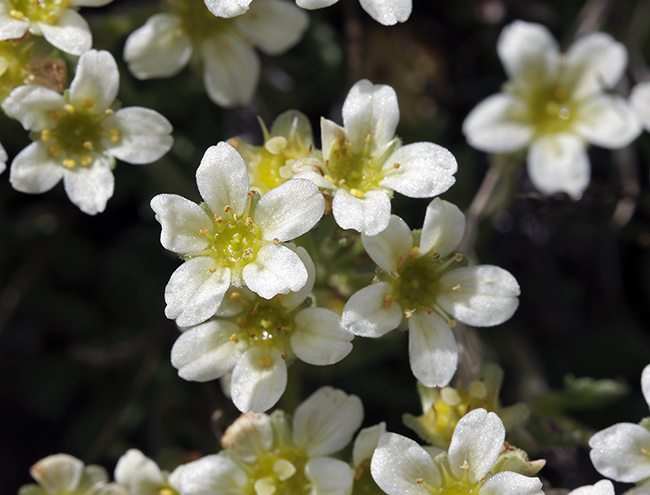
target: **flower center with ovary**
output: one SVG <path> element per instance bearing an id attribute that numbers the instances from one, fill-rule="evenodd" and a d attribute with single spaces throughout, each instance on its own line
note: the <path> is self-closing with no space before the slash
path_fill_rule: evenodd
<path id="1" fill-rule="evenodd" d="M 121 138 L 120 131 L 116 129 L 105 130 L 101 125 L 102 119 L 114 112 L 109 109 L 98 115 L 90 113 L 85 109 L 93 107 L 94 102 L 90 100 L 84 100 L 79 108 L 67 103 L 61 111 L 50 111 L 48 116 L 52 126 L 40 132 L 40 139 L 49 145 L 49 154 L 60 162 L 65 168 L 72 169 L 78 166 L 89 167 L 93 162 L 93 152 L 102 152 L 101 140 L 106 137 L 112 142 L 117 143 Z"/>
<path id="2" fill-rule="evenodd" d="M 383 177 L 382 164 L 377 158 L 371 157 L 365 148 L 361 154 L 356 154 L 351 151 L 350 143 L 345 141 L 334 144 L 329 157 L 325 162 L 325 178 L 337 187 L 345 189 L 355 197 L 363 198 L 365 192 L 380 189 L 379 183 Z M 370 143 L 370 135 L 365 142 Z"/>
<path id="3" fill-rule="evenodd" d="M 193 0 L 167 0 L 171 13 L 177 15 L 181 20 L 181 27 L 178 36 L 185 34 L 189 36 L 194 46 L 199 48 L 204 40 L 233 29 L 233 27 L 231 19 L 219 18 L 210 12 L 204 2 Z"/>
<path id="4" fill-rule="evenodd" d="M 61 10 L 69 8 L 70 0 L 8 0 L 11 7 L 8 14 L 16 19 L 21 20 L 25 19 L 34 22 L 44 22 L 48 24 L 55 24 L 58 22 Z"/>
<path id="5" fill-rule="evenodd" d="M 446 320 L 451 327 L 455 326 L 455 322 L 436 302 L 437 296 L 440 289 L 438 283 L 439 278 L 446 272 L 452 269 L 457 268 L 464 258 L 462 254 L 458 253 L 452 254 L 442 258 L 436 253 L 428 253 L 420 257 L 418 247 L 413 247 L 408 254 L 399 258 L 397 272 L 391 275 L 390 282 L 393 288 L 392 296 L 387 296 L 383 304 L 387 306 L 393 303 L 399 304 L 408 319 L 416 311 L 436 312 Z"/>
<path id="6" fill-rule="evenodd" d="M 306 459 L 299 452 L 287 446 L 283 446 L 272 451 L 261 454 L 254 464 L 249 465 L 248 473 L 256 495 L 305 495 L 309 492 L 308 481 L 304 474 L 304 467 Z"/>

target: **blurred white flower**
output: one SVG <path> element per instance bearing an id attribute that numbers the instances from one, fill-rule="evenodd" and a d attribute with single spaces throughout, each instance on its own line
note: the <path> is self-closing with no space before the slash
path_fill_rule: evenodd
<path id="1" fill-rule="evenodd" d="M 577 488 L 569 492 L 567 495 L 614 495 L 615 493 L 613 484 L 608 480 L 602 480 L 592 485 L 588 485 Z"/>
<path id="2" fill-rule="evenodd" d="M 231 290 L 221 306 L 219 314 L 234 313 L 231 317 L 213 318 L 206 322 L 184 330 L 172 348 L 171 360 L 183 379 L 197 381 L 207 381 L 227 375 L 231 369 L 230 394 L 236 407 L 243 412 L 263 412 L 275 405 L 284 392 L 287 382 L 287 366 L 296 358 L 313 365 L 331 365 L 343 359 L 352 349 L 352 334 L 341 326 L 341 316 L 330 309 L 309 307 L 305 308 L 303 303 L 313 288 L 315 277 L 314 264 L 304 248 L 288 245 L 302 260 L 308 272 L 308 280 L 304 287 L 298 291 L 265 300 L 245 289 Z"/>
<path id="3" fill-rule="evenodd" d="M 153 460 L 147 457 L 140 451 L 136 449 L 131 449 L 121 456 L 116 465 L 114 474 L 116 482 L 124 486 L 128 489 L 130 495 L 172 495 L 179 492 L 179 480 L 182 467 L 181 465 L 171 473 L 161 470 Z"/>
<path id="4" fill-rule="evenodd" d="M 180 478 L 180 492 L 184 495 L 202 495 L 207 493 L 240 495 L 284 495 L 288 494 L 337 495 L 350 495 L 353 482 L 353 474 L 349 464 L 327 456 L 339 451 L 348 445 L 363 419 L 363 408 L 359 398 L 330 387 L 323 387 L 298 406 L 291 421 L 282 411 L 276 411 L 271 416 L 261 413 L 245 413 L 227 429 L 222 439 L 223 455 L 211 455 L 185 465 Z"/>
<path id="5" fill-rule="evenodd" d="M 459 421 L 454 432 L 448 452 L 439 455 L 434 458 L 423 448 L 411 439 L 392 433 L 386 433 L 381 436 L 371 462 L 371 472 L 374 479 L 381 489 L 389 495 L 429 495 L 441 493 L 475 493 L 479 495 L 495 495 L 499 494 L 520 495 L 543 495 L 541 481 L 535 477 L 527 477 L 518 473 L 507 471 L 492 474 L 491 470 L 497 460 L 505 438 L 505 430 L 501 421 L 497 415 L 484 409 L 477 409 L 470 412 Z"/>
<path id="6" fill-rule="evenodd" d="M 650 81 L 637 84 L 633 89 L 630 96 L 630 102 L 632 107 L 644 128 L 650 132 Z"/>
<path id="7" fill-rule="evenodd" d="M 6 168 L 6 164 L 8 157 L 6 152 L 1 143 L 0 145 L 0 173 L 2 173 Z"/>
<path id="8" fill-rule="evenodd" d="M 186 261 L 173 273 L 165 290 L 166 316 L 181 326 L 192 326 L 203 322 L 217 313 L 227 291 L 232 286 L 239 288 L 246 287 L 265 299 L 299 290 L 307 283 L 308 275 L 304 263 L 295 252 L 282 244 L 307 232 L 320 220 L 324 210 L 324 200 L 317 187 L 305 180 L 291 180 L 268 192 L 261 199 L 250 191 L 248 173 L 244 161 L 234 148 L 223 141 L 207 150 L 196 172 L 197 185 L 204 202 L 200 205 L 175 194 L 160 194 L 152 199 L 151 206 L 162 227 L 161 240 L 163 247 L 182 256 Z"/>
<path id="9" fill-rule="evenodd" d="M 40 460 L 30 468 L 30 474 L 39 483 L 25 485 L 20 488 L 18 495 L 131 495 L 126 488 L 114 483 L 108 483 L 108 477 L 104 468 L 96 465 L 85 466 L 81 460 L 66 454 L 55 454 Z"/>
<path id="10" fill-rule="evenodd" d="M 249 103 L 252 99 L 260 77 L 260 60 L 253 47 L 257 47 L 267 55 L 278 55 L 285 52 L 300 40 L 308 25 L 308 16 L 294 5 L 284 0 L 256 0 L 248 11 L 230 19 L 219 18 L 212 14 L 203 3 L 192 0 L 179 0 L 170 3 L 171 12 L 155 14 L 144 25 L 129 36 L 125 44 L 124 58 L 134 76 L 140 79 L 170 77 L 185 68 L 195 50 L 200 54 L 204 65 L 204 82 L 209 98 L 220 106 L 230 107 Z"/>
<path id="11" fill-rule="evenodd" d="M 452 154 L 444 148 L 429 142 L 412 143 L 403 147 L 395 132 L 400 117 L 396 93 L 389 85 L 373 85 L 369 80 L 361 80 L 352 87 L 343 104 L 343 127 L 325 118 L 321 118 L 322 149 L 323 163 L 320 171 L 309 168 L 302 172 L 295 173 L 294 177 L 307 178 L 322 188 L 330 190 L 333 196 L 332 211 L 337 224 L 344 229 L 353 229 L 367 235 L 375 235 L 383 231 L 388 225 L 391 211 L 390 200 L 394 191 L 409 197 L 426 198 L 441 194 L 454 184 L 457 164 Z"/>
<path id="12" fill-rule="evenodd" d="M 513 152 L 528 147 L 527 167 L 531 181 L 542 193 L 566 192 L 575 199 L 579 198 L 590 181 L 590 164 L 586 149 L 589 143 L 611 149 L 624 147 L 637 137 L 641 130 L 638 120 L 625 98 L 606 92 L 621 79 L 627 64 L 627 53 L 625 47 L 604 33 L 595 33 L 577 40 L 565 54 L 560 54 L 557 43 L 548 30 L 542 25 L 517 21 L 505 27 L 498 41 L 497 50 L 506 72 L 510 79 L 503 87 L 503 91 L 484 100 L 468 115 L 463 126 L 463 131 L 470 145 L 480 150 L 493 153 Z"/>
<path id="13" fill-rule="evenodd" d="M 28 32 L 34 35 L 42 36 L 53 46 L 72 55 L 80 55 L 92 48 L 92 37 L 87 22 L 75 11 L 79 7 L 98 7 L 106 5 L 113 0 L 43 0 L 35 1 L 13 0 L 0 0 L 0 40 L 15 39 L 20 38 Z"/>
<path id="14" fill-rule="evenodd" d="M 117 95 L 119 86 L 119 74 L 116 62 L 109 52 L 91 50 L 81 55 L 70 89 L 62 95 L 48 88 L 34 85 L 21 86 L 12 91 L 1 106 L 8 115 L 19 120 L 25 129 L 32 131 L 35 141 L 19 153 L 12 162 L 10 173 L 11 184 L 18 191 L 35 194 L 48 191 L 63 179 L 66 192 L 71 201 L 84 212 L 91 215 L 104 211 L 108 199 L 113 195 L 115 158 L 134 164 L 150 163 L 158 159 L 170 149 L 173 142 L 171 124 L 160 114 L 152 110 L 139 107 L 128 107 L 115 111 L 111 108 Z"/>
<path id="15" fill-rule="evenodd" d="M 388 228 L 376 236 L 362 235 L 363 245 L 370 257 L 386 275 L 384 279 L 358 291 L 350 297 L 344 308 L 342 316 L 343 324 L 356 335 L 367 337 L 379 337 L 396 328 L 407 318 L 409 333 L 409 356 L 411 368 L 416 378 L 427 387 L 444 386 L 450 381 L 457 368 L 458 353 L 453 333 L 450 328 L 455 326 L 457 320 L 472 326 L 486 327 L 501 324 L 512 316 L 518 306 L 519 287 L 517 281 L 508 271 L 492 265 L 458 266 L 464 259 L 462 254 L 454 252 L 462 238 L 465 226 L 464 215 L 454 204 L 435 198 L 427 208 L 418 248 L 414 246 L 415 237 L 402 218 L 392 215 Z"/>
<path id="16" fill-rule="evenodd" d="M 609 427 L 593 435 L 589 441 L 591 459 L 597 471 L 602 475 L 620 482 L 633 483 L 640 483 L 634 493 L 643 494 L 650 494 L 650 418 L 645 418 L 640 424 L 626 423 L 619 423 Z M 650 407 L 650 365 L 647 365 L 642 372 L 641 379 L 642 391 L 646 402 Z"/>

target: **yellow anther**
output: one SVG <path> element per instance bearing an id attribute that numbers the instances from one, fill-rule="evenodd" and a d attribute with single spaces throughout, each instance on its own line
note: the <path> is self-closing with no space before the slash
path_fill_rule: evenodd
<path id="1" fill-rule="evenodd" d="M 93 162 L 94 160 L 92 156 L 85 154 L 87 155 L 82 155 L 79 160 L 81 165 L 85 167 L 89 167 Z"/>
<path id="2" fill-rule="evenodd" d="M 204 228 L 199 230 L 199 235 L 202 236 L 206 234 L 207 234 L 208 230 Z"/>
<path id="3" fill-rule="evenodd" d="M 223 210 L 225 214 L 226 213 L 229 212 L 232 208 L 232 206 L 228 205 L 226 205 Z"/>
<path id="4" fill-rule="evenodd" d="M 423 482 L 425 481 L 421 478 L 417 478 L 416 481 L 416 483 L 421 484 L 425 483 Z"/>
<path id="5" fill-rule="evenodd" d="M 436 252 L 437 253 L 433 253 L 432 258 L 433 259 L 435 260 L 440 259 L 440 254 Z"/>
<path id="6" fill-rule="evenodd" d="M 354 188 L 350 190 L 350 194 L 355 197 L 360 199 L 364 197 L 364 192 L 358 189 L 356 189 Z"/>
<path id="7" fill-rule="evenodd" d="M 372 139 L 371 135 L 369 134 L 367 134 L 365 138 L 365 142 L 368 143 L 370 143 Z"/>
<path id="8" fill-rule="evenodd" d="M 48 25 L 53 25 L 57 24 L 59 20 L 59 16 L 56 14 L 52 12 L 48 14 L 45 19 L 45 23 L 50 24 Z"/>
<path id="9" fill-rule="evenodd" d="M 235 302 L 241 299 L 242 297 L 242 293 L 238 291 L 234 291 L 230 293 L 229 298 L 231 301 Z"/>
<path id="10" fill-rule="evenodd" d="M 214 273 L 216 272 L 216 268 L 215 267 L 211 267 L 209 270 L 210 273 Z"/>
<path id="11" fill-rule="evenodd" d="M 66 112 L 71 115 L 75 113 L 75 108 L 73 105 L 69 104 L 65 104 L 64 107 L 63 107 Z"/>
<path id="12" fill-rule="evenodd" d="M 335 182 L 334 178 L 333 178 L 329 175 L 325 174 L 324 177 L 324 178 L 330 182 L 330 183 L 335 184 Z"/>
<path id="13" fill-rule="evenodd" d="M 274 238 L 273 241 L 273 242 L 276 246 L 279 242 L 279 239 L 278 238 Z"/>
<path id="14" fill-rule="evenodd" d="M 393 301 L 393 297 L 392 294 L 386 294 L 383 299 L 383 306 L 387 308 L 391 306 Z"/>
<path id="15" fill-rule="evenodd" d="M 239 142 L 237 138 L 233 138 L 230 142 L 231 146 L 234 146 L 232 147 L 237 148 L 239 146 Z M 250 191 L 249 194 L 252 194 Z"/>
<path id="16" fill-rule="evenodd" d="M 90 141 L 86 141 L 82 143 L 84 144 L 83 145 L 84 149 L 89 150 L 87 151 L 92 151 L 94 148 L 93 143 Z"/>
<path id="17" fill-rule="evenodd" d="M 64 160 L 63 158 L 62 165 L 66 168 L 71 169 L 75 167 L 76 163 L 75 160 L 69 158 L 65 158 Z"/>
<path id="18" fill-rule="evenodd" d="M 448 326 L 453 329 L 454 328 L 457 326 L 457 323 L 455 319 L 450 319 L 448 323 Z"/>
<path id="19" fill-rule="evenodd" d="M 407 309 L 403 311 L 406 318 L 410 318 L 413 314 L 415 311 L 415 309 Z"/>
<path id="20" fill-rule="evenodd" d="M 466 460 L 464 460 L 463 465 L 461 467 L 463 470 L 468 471 L 469 471 L 470 468 Z"/>
<path id="21" fill-rule="evenodd" d="M 428 313 L 426 314 L 431 314 L 433 313 L 433 309 L 429 307 L 426 307 L 425 310 Z"/>
<path id="22" fill-rule="evenodd" d="M 215 223 L 220 224 L 222 223 L 222 218 L 219 216 L 215 215 L 214 218 Z"/>
<path id="23" fill-rule="evenodd" d="M 53 120 L 59 120 L 62 116 L 60 112 L 58 111 L 52 111 L 48 113 L 48 117 Z"/>
<path id="24" fill-rule="evenodd" d="M 49 148 L 49 152 L 53 157 L 57 157 L 60 156 L 61 152 L 60 148 L 56 145 L 51 145 Z"/>
<path id="25" fill-rule="evenodd" d="M 455 253 L 454 258 L 455 261 L 458 262 L 462 261 L 464 257 L 462 253 Z"/>
<path id="26" fill-rule="evenodd" d="M 249 258 L 253 255 L 254 251 L 253 249 L 249 247 L 244 250 L 243 255 L 244 258 Z"/>
<path id="27" fill-rule="evenodd" d="M 258 362 L 261 366 L 265 367 L 269 367 L 272 363 L 273 361 L 271 357 L 267 355 L 264 355 L 259 357 Z"/>
<path id="28" fill-rule="evenodd" d="M 94 101 L 90 98 L 84 98 L 81 104 L 82 108 L 87 109 L 93 107 L 94 103 Z"/>
<path id="29" fill-rule="evenodd" d="M 404 256 L 400 256 L 397 263 L 398 265 L 398 267 L 400 267 L 405 263 L 406 259 L 406 257 Z"/>
<path id="30" fill-rule="evenodd" d="M 231 341 L 235 343 L 239 343 L 239 340 L 236 334 L 232 334 L 229 339 Z"/>
<path id="31" fill-rule="evenodd" d="M 247 194 L 249 198 L 253 198 L 254 197 L 254 193 L 252 191 L 248 191 L 248 193 Z"/>
<path id="32" fill-rule="evenodd" d="M 21 20 L 25 17 L 24 13 L 15 9 L 11 9 L 9 13 L 10 16 L 16 19 Z"/>
<path id="33" fill-rule="evenodd" d="M 46 129 L 41 132 L 41 140 L 45 142 L 50 141 L 51 137 L 51 131 L 52 130 Z"/>
<path id="34" fill-rule="evenodd" d="M 121 137 L 120 131 L 114 128 L 109 131 L 109 140 L 114 143 L 120 142 L 119 141 Z"/>
<path id="35" fill-rule="evenodd" d="M 650 453 L 647 449 L 642 447 L 641 450 L 642 454 L 645 455 L 649 455 Z"/>
<path id="36" fill-rule="evenodd" d="M 250 226 L 253 224 L 253 221 L 251 217 L 247 217 L 245 221 L 245 225 Z"/>
<path id="37" fill-rule="evenodd" d="M 396 169 L 400 168 L 401 164 L 400 163 L 396 163 L 392 166 Z"/>
<path id="38" fill-rule="evenodd" d="M 114 113 L 114 111 L 113 110 L 109 108 L 110 109 L 106 109 L 104 113 L 106 114 L 104 115 L 113 115 Z"/>
<path id="39" fill-rule="evenodd" d="M 461 287 L 460 288 L 460 284 L 458 284 L 454 285 L 451 289 L 453 291 L 460 291 Z"/>
<path id="40" fill-rule="evenodd" d="M 288 358 L 288 354 L 284 353 L 282 355 L 281 353 L 281 357 L 284 361 L 285 360 Z"/>
<path id="41" fill-rule="evenodd" d="M 412 258 L 418 256 L 419 254 L 419 248 L 417 247 L 412 247 L 408 252 L 408 256 Z"/>

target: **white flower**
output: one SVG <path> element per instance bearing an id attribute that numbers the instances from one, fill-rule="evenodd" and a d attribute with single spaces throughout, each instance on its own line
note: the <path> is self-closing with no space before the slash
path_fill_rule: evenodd
<path id="1" fill-rule="evenodd" d="M 650 428 L 649 430 L 650 421 L 647 417 L 641 424 L 619 423 L 609 427 L 593 435 L 589 441 L 591 459 L 597 471 L 602 475 L 620 482 L 635 483 L 642 482 L 636 492 L 646 494 L 650 492 Z M 642 372 L 641 379 L 642 391 L 646 401 L 650 407 L 650 364 Z"/>
<path id="2" fill-rule="evenodd" d="M 247 104 L 252 100 L 260 75 L 260 59 L 250 45 L 256 46 L 267 55 L 278 55 L 285 52 L 300 40 L 308 24 L 308 16 L 293 5 L 282 0 L 256 0 L 248 11 L 230 19 L 216 18 L 203 3 L 192 0 L 180 0 L 169 4 L 173 12 L 155 14 L 147 20 L 144 26 L 133 32 L 125 42 L 124 57 L 130 71 L 139 79 L 169 77 L 179 72 L 189 61 L 195 49 L 201 56 L 204 64 L 204 81 L 208 97 L 217 104 L 226 107 Z"/>
<path id="3" fill-rule="evenodd" d="M 123 487 L 114 483 L 108 483 L 108 477 L 106 471 L 102 467 L 95 465 L 84 466 L 82 461 L 72 456 L 65 454 L 55 454 L 40 460 L 30 468 L 30 473 L 39 485 L 31 484 L 22 486 L 19 491 L 19 495 L 129 495 L 128 491 Z"/>
<path id="4" fill-rule="evenodd" d="M 92 48 L 92 37 L 87 22 L 76 12 L 76 8 L 83 6 L 98 7 L 108 4 L 113 0 L 41 0 L 37 2 L 32 1 L 0 0 L 0 40 L 21 38 L 28 31 L 34 35 L 41 35 L 53 46 L 72 55 L 80 55 Z"/>
<path id="5" fill-rule="evenodd" d="M 409 353 L 411 369 L 418 380 L 428 387 L 447 385 L 456 370 L 458 355 L 454 336 L 450 328 L 456 325 L 454 318 L 469 325 L 482 327 L 497 325 L 509 319 L 518 306 L 519 287 L 516 280 L 508 271 L 492 265 L 458 266 L 463 259 L 462 253 L 454 253 L 464 233 L 465 221 L 463 214 L 454 204 L 435 198 L 427 209 L 418 247 L 414 247 L 414 236 L 405 222 L 397 216 L 392 216 L 388 228 L 376 236 L 362 235 L 362 242 L 369 255 L 387 276 L 385 280 L 371 285 L 353 294 L 344 307 L 342 321 L 356 336 L 379 337 L 400 325 L 404 316 L 407 320 L 409 331 Z"/>
<path id="6" fill-rule="evenodd" d="M 511 152 L 528 147 L 528 173 L 534 185 L 546 195 L 563 191 L 577 199 L 588 185 L 590 178 L 590 164 L 586 149 L 588 143 L 614 150 L 627 145 L 640 134 L 640 124 L 625 99 L 607 92 L 621 79 L 627 63 L 627 53 L 624 46 L 603 33 L 595 33 L 578 40 L 571 46 L 566 54 L 561 54 L 555 40 L 546 28 L 540 25 L 517 21 L 505 27 L 497 44 L 498 54 L 510 79 L 505 85 L 503 91 L 484 100 L 469 114 L 463 125 L 463 130 L 470 145 L 480 150 L 493 153 Z"/>
<path id="7" fill-rule="evenodd" d="M 285 390 L 287 382 L 287 364 L 296 357 L 305 362 L 316 365 L 330 365 L 339 361 L 351 352 L 353 335 L 341 326 L 341 317 L 333 311 L 323 308 L 303 308 L 303 303 L 313 288 L 315 277 L 315 268 L 305 248 L 288 245 L 304 263 L 308 273 L 308 280 L 304 287 L 297 292 L 265 300 L 245 290 L 231 290 L 220 307 L 220 313 L 235 313 L 228 318 L 214 318 L 202 324 L 184 330 L 173 346 L 171 360 L 183 379 L 198 381 L 206 381 L 225 376 L 231 371 L 230 394 L 235 405 L 243 412 L 262 412 L 275 405 Z"/>
<path id="8" fill-rule="evenodd" d="M 222 141 L 207 150 L 196 173 L 198 189 L 205 203 L 198 205 L 180 196 L 172 194 L 162 194 L 152 198 L 151 205 L 162 227 L 161 243 L 167 249 L 183 256 L 186 260 L 172 275 L 165 291 L 166 315 L 180 326 L 192 326 L 203 322 L 216 313 L 227 291 L 231 286 L 246 287 L 266 299 L 300 289 L 307 283 L 308 275 L 304 263 L 296 253 L 282 244 L 307 232 L 320 220 L 324 210 L 324 200 L 317 187 L 305 180 L 290 180 L 260 198 L 249 191 L 249 180 L 245 163 L 236 150 Z"/>
<path id="9" fill-rule="evenodd" d="M 152 110 L 139 107 L 123 108 L 114 112 L 111 108 L 119 88 L 119 73 L 115 60 L 109 52 L 91 50 L 81 56 L 69 91 L 62 95 L 50 89 L 34 85 L 21 86 L 13 90 L 2 106 L 8 115 L 19 120 L 25 129 L 38 138 L 15 157 L 11 165 L 10 182 L 16 190 L 32 194 L 48 191 L 63 179 L 68 198 L 84 212 L 91 215 L 104 211 L 108 199 L 113 195 L 114 179 L 112 172 L 116 158 L 134 164 L 148 163 L 158 159 L 169 150 L 173 142 L 171 125 L 163 116 Z"/>
<path id="10" fill-rule="evenodd" d="M 322 387 L 296 409 L 292 423 L 280 410 L 270 416 L 259 413 L 245 413 L 227 429 L 222 439 L 225 455 L 211 455 L 185 465 L 180 478 L 180 490 L 183 495 L 201 495 L 207 493 L 218 495 L 248 495 L 253 492 L 257 495 L 281 495 L 299 493 L 314 495 L 350 495 L 354 476 L 348 463 L 327 456 L 336 453 L 347 445 L 363 420 L 363 409 L 359 398 L 329 387 Z"/>
<path id="11" fill-rule="evenodd" d="M 569 492 L 567 495 L 614 495 L 615 493 L 613 485 L 610 480 L 602 480 L 592 485 L 588 485 L 577 488 Z"/>
<path id="12" fill-rule="evenodd" d="M 630 102 L 633 109 L 646 130 L 650 130 L 650 82 L 644 82 L 635 86 L 632 91 L 630 97 Z"/>
<path id="13" fill-rule="evenodd" d="M 157 464 L 137 449 L 130 449 L 125 454 L 120 457 L 115 468 L 115 480 L 129 490 L 130 495 L 153 495 L 170 494 L 179 492 L 179 481 L 182 465 L 175 469 L 171 474 L 166 471 L 161 471 Z"/>
<path id="14" fill-rule="evenodd" d="M 423 142 L 401 146 L 401 140 L 394 135 L 399 119 L 399 110 L 395 91 L 388 85 L 373 85 L 369 80 L 361 80 L 352 87 L 343 105 L 343 128 L 322 117 L 321 126 L 324 165 L 322 171 L 307 171 L 293 175 L 311 180 L 321 187 L 331 190 L 333 195 L 332 211 L 337 224 L 344 229 L 353 229 L 368 235 L 375 235 L 387 228 L 390 217 L 390 199 L 394 191 L 407 196 L 419 198 L 433 197 L 446 191 L 455 181 L 453 175 L 457 169 L 456 160 L 448 150 L 433 143 Z"/>
<path id="15" fill-rule="evenodd" d="M 2 173 L 6 168 L 6 164 L 8 157 L 6 152 L 1 143 L 0 145 L 0 173 Z"/>
<path id="16" fill-rule="evenodd" d="M 412 440 L 397 434 L 386 433 L 381 436 L 371 462 L 371 472 L 374 479 L 381 489 L 389 495 L 434 495 L 440 493 L 476 493 L 480 495 L 543 495 L 541 481 L 535 477 L 527 477 L 514 472 L 505 471 L 489 476 L 490 471 L 497 459 L 505 438 L 505 430 L 498 416 L 483 409 L 477 409 L 468 413 L 458 422 L 447 454 L 442 454 L 433 459 L 428 452 Z"/>

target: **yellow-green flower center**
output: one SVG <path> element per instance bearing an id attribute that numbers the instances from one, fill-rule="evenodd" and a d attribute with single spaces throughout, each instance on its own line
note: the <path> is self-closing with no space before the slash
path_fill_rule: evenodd
<path id="1" fill-rule="evenodd" d="M 254 463 L 242 466 L 247 470 L 255 495 L 306 495 L 309 491 L 309 482 L 304 473 L 304 467 L 306 463 L 305 457 L 297 449 L 284 445 L 267 452 L 261 453 Z"/>
<path id="2" fill-rule="evenodd" d="M 29 83 L 29 72 L 27 66 L 33 55 L 32 53 L 34 44 L 31 42 L 17 42 L 9 40 L 0 41 L 0 101 L 4 100 L 12 90 L 19 86 Z"/>
<path id="3" fill-rule="evenodd" d="M 209 11 L 203 1 L 189 0 L 168 0 L 171 13 L 180 17 L 181 21 L 181 29 L 177 35 L 187 34 L 190 38 L 194 46 L 200 47 L 203 41 L 209 38 L 213 38 L 217 35 L 233 29 L 232 20 L 217 17 Z"/>
<path id="4" fill-rule="evenodd" d="M 384 177 L 382 170 L 383 160 L 379 157 L 371 157 L 365 148 L 361 154 L 354 154 L 348 141 L 339 141 L 331 149 L 330 156 L 326 159 L 325 178 L 337 187 L 345 189 L 355 197 L 362 198 L 366 192 L 382 188 L 378 184 Z M 366 140 L 369 145 L 371 137 L 369 135 Z M 384 157 L 388 155 L 384 153 Z"/>
<path id="5" fill-rule="evenodd" d="M 58 22 L 62 10 L 69 8 L 70 4 L 70 0 L 8 0 L 11 7 L 8 14 L 14 18 L 20 20 L 26 19 L 32 22 L 43 22 L 54 25 Z"/>

